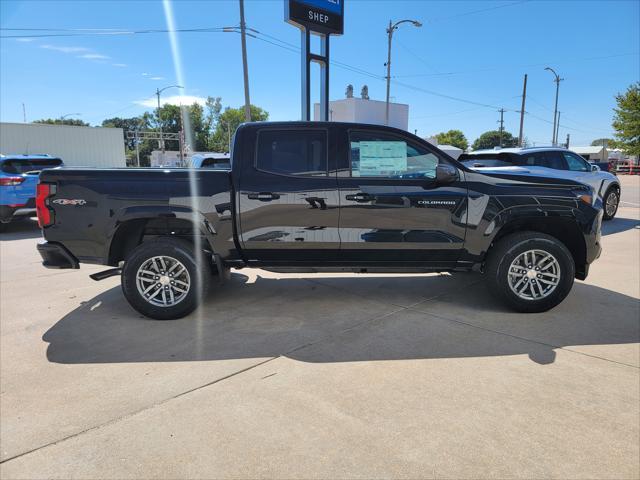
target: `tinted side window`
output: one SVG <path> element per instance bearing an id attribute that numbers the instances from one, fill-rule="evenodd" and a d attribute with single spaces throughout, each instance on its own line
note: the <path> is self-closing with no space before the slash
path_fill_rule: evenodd
<path id="1" fill-rule="evenodd" d="M 536 152 L 522 155 L 522 165 L 537 166 L 561 170 L 566 168 L 558 152 L 550 151 L 544 151 L 542 152 Z"/>
<path id="2" fill-rule="evenodd" d="M 325 131 L 279 130 L 264 130 L 259 132 L 256 165 L 256 169 L 277 174 L 307 176 L 327 176 L 327 136 Z"/>
<path id="3" fill-rule="evenodd" d="M 585 172 L 590 170 L 587 165 L 586 161 L 574 154 L 566 152 L 563 152 L 563 155 L 568 165 L 570 171 L 580 171 Z"/>
<path id="4" fill-rule="evenodd" d="M 417 178 L 436 178 L 436 168 L 439 162 L 438 156 L 421 146 L 409 144 L 401 137 L 389 134 L 373 132 L 351 132 L 350 137 L 350 147 L 351 175 L 355 177 Z"/>

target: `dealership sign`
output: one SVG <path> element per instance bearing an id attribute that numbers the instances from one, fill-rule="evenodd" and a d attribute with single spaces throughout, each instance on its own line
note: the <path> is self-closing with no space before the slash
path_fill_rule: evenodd
<path id="1" fill-rule="evenodd" d="M 343 0 L 285 0 L 285 20 L 290 23 L 308 30 L 312 32 L 329 35 L 334 34 L 340 35 L 343 34 L 343 23 L 344 7 Z"/>

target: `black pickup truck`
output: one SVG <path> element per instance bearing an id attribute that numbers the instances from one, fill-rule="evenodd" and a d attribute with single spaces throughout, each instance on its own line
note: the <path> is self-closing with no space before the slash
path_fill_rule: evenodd
<path id="1" fill-rule="evenodd" d="M 599 255 L 602 209 L 593 203 L 592 187 L 568 180 L 507 174 L 485 174 L 470 170 L 422 139 L 395 128 L 350 123 L 275 122 L 242 124 L 235 134 L 230 170 L 188 169 L 61 169 L 41 172 L 36 204 L 45 241 L 37 246 L 47 268 L 79 268 L 79 263 L 104 264 L 115 268 L 93 275 L 94 280 L 121 274 L 123 293 L 134 309 L 154 319 L 179 318 L 195 310 L 216 274 L 223 280 L 229 268 L 258 267 L 277 272 L 430 272 L 478 270 L 486 276 L 489 289 L 518 312 L 540 312 L 554 307 L 568 295 L 575 278 L 585 279 L 590 265 Z"/>

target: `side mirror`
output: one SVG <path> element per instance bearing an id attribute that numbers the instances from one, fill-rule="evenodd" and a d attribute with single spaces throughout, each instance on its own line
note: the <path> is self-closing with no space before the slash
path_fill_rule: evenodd
<path id="1" fill-rule="evenodd" d="M 594 164 L 591 165 L 591 170 L 592 172 L 596 172 L 601 171 L 601 169 L 598 165 Z"/>
<path id="2" fill-rule="evenodd" d="M 453 166 L 448 164 L 438 164 L 436 168 L 436 182 L 439 184 L 447 184 L 455 182 L 459 178 L 457 169 Z"/>

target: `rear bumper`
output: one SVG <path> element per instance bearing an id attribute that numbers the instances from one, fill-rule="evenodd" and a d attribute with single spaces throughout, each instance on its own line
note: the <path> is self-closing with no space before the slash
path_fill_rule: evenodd
<path id="1" fill-rule="evenodd" d="M 43 260 L 42 265 L 47 268 L 62 269 L 79 269 L 79 260 L 72 254 L 61 244 L 53 242 L 43 242 L 37 244 L 37 249 Z"/>

